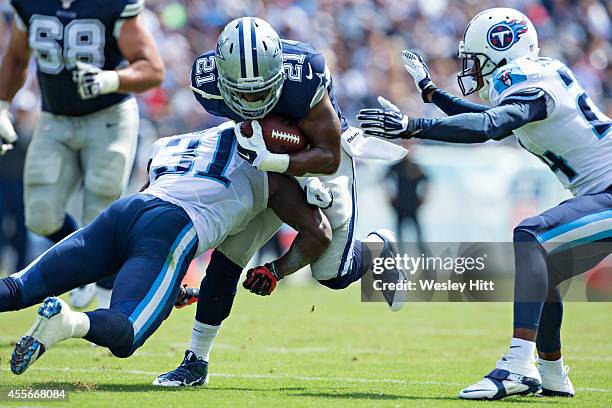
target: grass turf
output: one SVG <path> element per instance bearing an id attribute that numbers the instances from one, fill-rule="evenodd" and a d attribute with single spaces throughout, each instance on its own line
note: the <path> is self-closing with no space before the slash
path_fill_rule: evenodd
<path id="1" fill-rule="evenodd" d="M 513 397 L 500 402 L 473 402 L 457 400 L 456 395 L 461 388 L 478 380 L 491 369 L 508 346 L 512 307 L 510 303 L 468 304 L 409 304 L 399 313 L 388 312 L 382 303 L 360 304 L 358 287 L 336 292 L 321 287 L 292 286 L 279 288 L 270 298 L 261 298 L 240 290 L 233 312 L 222 328 L 211 357 L 210 385 L 206 388 L 186 389 L 160 389 L 149 385 L 156 375 L 174 368 L 180 361 L 190 336 L 194 307 L 176 311 L 133 357 L 123 360 L 112 357 L 106 349 L 93 347 L 81 340 L 70 340 L 51 349 L 23 375 L 14 377 L 7 366 L 13 344 L 32 324 L 36 308 L 0 315 L 0 389 L 67 387 L 71 391 L 68 405 L 81 407 L 96 406 L 182 407 L 203 406 L 362 406 L 463 406 L 481 404 L 488 406 L 563 406 L 597 407 L 612 406 L 612 326 L 610 319 L 612 303 L 571 303 L 566 305 L 563 335 L 566 362 L 572 366 L 571 377 L 578 391 L 574 399 L 531 397 Z M 65 405 L 60 403 L 46 403 L 55 407 Z"/>

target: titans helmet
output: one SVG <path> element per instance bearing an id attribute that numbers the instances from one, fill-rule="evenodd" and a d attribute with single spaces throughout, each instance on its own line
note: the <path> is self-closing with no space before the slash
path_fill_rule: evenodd
<path id="1" fill-rule="evenodd" d="M 228 106 L 244 119 L 258 119 L 263 117 L 272 110 L 280 98 L 285 77 L 283 66 L 282 48 L 279 36 L 269 24 L 261 19 L 253 17 L 243 17 L 234 20 L 227 25 L 218 38 L 215 55 L 218 72 L 218 85 L 221 95 Z"/>
<path id="2" fill-rule="evenodd" d="M 488 100 L 489 81 L 490 77 L 497 68 L 521 57 L 537 57 L 539 53 L 537 33 L 532 23 L 523 13 L 511 8 L 491 8 L 480 13 L 471 20 L 465 31 L 463 40 L 459 43 L 459 56 L 462 60 L 462 70 L 458 75 L 458 82 L 463 95 L 468 95 L 478 91 L 481 98 Z"/>

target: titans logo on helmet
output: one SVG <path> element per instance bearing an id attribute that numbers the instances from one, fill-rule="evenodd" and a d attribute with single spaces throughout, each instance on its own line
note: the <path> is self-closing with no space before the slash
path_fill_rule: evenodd
<path id="1" fill-rule="evenodd" d="M 528 31 L 526 21 L 520 21 L 516 20 L 504 21 L 493 26 L 489 30 L 487 36 L 488 44 L 495 50 L 500 51 L 504 51 L 508 49 L 519 40 L 521 35 Z"/>

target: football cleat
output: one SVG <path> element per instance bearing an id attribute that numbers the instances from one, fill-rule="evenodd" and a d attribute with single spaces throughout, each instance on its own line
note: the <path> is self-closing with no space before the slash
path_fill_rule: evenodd
<path id="1" fill-rule="evenodd" d="M 174 307 L 178 309 L 188 306 L 194 303 L 198 302 L 199 296 L 199 288 L 188 287 L 186 284 L 180 287 L 179 293 L 175 302 Z"/>
<path id="2" fill-rule="evenodd" d="M 11 371 L 18 375 L 24 372 L 50 348 L 58 342 L 66 339 L 72 337 L 73 331 L 69 316 L 72 312 L 69 306 L 61 299 L 54 297 L 49 297 L 44 300 L 38 311 L 38 317 L 26 335 L 22 336 L 15 346 L 14 350 L 11 357 Z"/>
<path id="3" fill-rule="evenodd" d="M 459 398 L 463 399 L 484 400 L 497 400 L 514 395 L 527 395 L 538 393 L 541 389 L 541 380 L 540 375 L 533 362 L 527 361 L 520 361 L 510 354 L 505 354 L 497 363 L 495 369 L 488 374 L 481 380 L 474 384 L 462 390 L 459 394 Z"/>
<path id="4" fill-rule="evenodd" d="M 383 258 L 391 258 L 395 259 L 399 252 L 394 232 L 387 229 L 381 229 L 370 233 L 376 235 L 384 241 L 384 247 L 379 257 Z M 406 289 L 380 290 L 384 298 L 392 311 L 399 311 L 405 304 L 407 297 L 407 293 Z M 407 272 L 396 267 L 392 269 L 386 269 L 380 274 L 374 276 L 375 279 L 379 279 L 384 283 L 403 283 L 407 282 L 408 278 Z"/>
<path id="5" fill-rule="evenodd" d="M 72 306 L 77 309 L 82 309 L 88 307 L 92 303 L 96 296 L 96 284 L 89 284 L 74 289 L 69 292 L 69 301 Z"/>
<path id="6" fill-rule="evenodd" d="M 156 386 L 169 387 L 197 386 L 208 385 L 208 363 L 202 359 L 197 357 L 191 350 L 186 350 L 184 359 L 181 364 L 174 370 L 164 374 L 162 374 L 155 379 L 152 384 Z"/>
<path id="7" fill-rule="evenodd" d="M 569 366 L 564 366 L 561 361 L 558 367 L 555 367 L 550 364 L 542 363 L 542 360 L 538 360 L 538 370 L 542 379 L 542 390 L 541 395 L 545 396 L 566 397 L 575 397 L 575 391 L 572 383 L 568 376 L 569 370 Z"/>

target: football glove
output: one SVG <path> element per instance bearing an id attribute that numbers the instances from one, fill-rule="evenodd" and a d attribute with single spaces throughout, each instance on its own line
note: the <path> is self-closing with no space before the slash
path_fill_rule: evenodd
<path id="1" fill-rule="evenodd" d="M 282 277 L 277 274 L 275 267 L 273 263 L 269 263 L 249 270 L 243 283 L 243 287 L 253 293 L 262 296 L 269 296 L 275 288 L 277 283 Z"/>
<path id="2" fill-rule="evenodd" d="M 13 144 L 17 141 L 17 135 L 13 126 L 11 122 L 11 115 L 9 111 L 10 102 L 5 101 L 0 101 L 0 156 L 4 155 L 7 152 L 13 148 Z"/>
<path id="3" fill-rule="evenodd" d="M 405 68 L 414 80 L 417 88 L 421 93 L 422 98 L 424 102 L 429 103 L 432 101 L 425 99 L 425 93 L 436 88 L 435 85 L 431 79 L 427 65 L 423 60 L 420 54 L 406 50 L 402 50 L 402 60 Z"/>
<path id="4" fill-rule="evenodd" d="M 174 307 L 178 309 L 188 306 L 199 301 L 199 288 L 188 287 L 185 283 L 180 289 L 176 301 L 175 299 Z"/>
<path id="5" fill-rule="evenodd" d="M 318 177 L 302 177 L 299 182 L 302 189 L 305 191 L 308 203 L 324 209 L 330 208 L 333 203 L 333 194 L 330 189 L 323 184 Z"/>
<path id="6" fill-rule="evenodd" d="M 380 95 L 377 100 L 383 109 L 376 109 L 370 108 L 360 110 L 357 119 L 361 122 L 360 125 L 366 135 L 379 137 L 388 139 L 409 138 L 417 132 L 414 128 L 414 122 L 407 116 L 402 114 L 398 107 Z"/>
<path id="7" fill-rule="evenodd" d="M 93 65 L 78 61 L 76 67 L 72 72 L 73 82 L 76 84 L 78 93 L 82 100 L 93 99 L 101 95 L 115 92 L 118 90 L 120 82 L 118 73 L 113 70 L 103 70 Z"/>
<path id="8" fill-rule="evenodd" d="M 250 137 L 243 135 L 241 129 L 241 123 L 237 123 L 234 128 L 234 132 L 237 140 L 237 151 L 239 155 L 253 166 L 262 171 L 269 171 L 283 173 L 286 171 L 289 165 L 289 155 L 285 154 L 278 154 L 270 152 L 267 148 L 264 140 L 261 126 L 257 120 L 251 121 L 252 133 Z"/>

